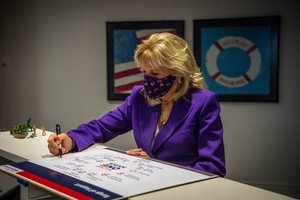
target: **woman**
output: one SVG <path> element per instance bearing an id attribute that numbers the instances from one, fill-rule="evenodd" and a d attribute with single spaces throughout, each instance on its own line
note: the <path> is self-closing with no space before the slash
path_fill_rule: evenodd
<path id="1" fill-rule="evenodd" d="M 137 46 L 134 58 L 139 70 L 144 73 L 144 86 L 138 86 L 134 87 L 130 95 L 123 104 L 100 118 L 81 125 L 65 134 L 61 134 L 57 136 L 54 134 L 49 137 L 48 144 L 49 151 L 53 154 L 58 155 L 58 143 L 62 143 L 63 153 L 67 153 L 71 151 L 80 151 L 88 147 L 96 142 L 104 143 L 117 136 L 132 130 L 138 149 L 131 150 L 127 151 L 128 154 L 154 158 L 208 172 L 222 176 L 226 174 L 222 123 L 220 117 L 220 108 L 217 96 L 212 92 L 206 89 L 206 85 L 191 51 L 186 42 L 182 38 L 170 33 L 158 33 L 152 35 Z"/>

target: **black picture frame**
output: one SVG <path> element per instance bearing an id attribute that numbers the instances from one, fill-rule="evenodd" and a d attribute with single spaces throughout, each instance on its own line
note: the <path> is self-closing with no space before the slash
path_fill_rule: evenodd
<path id="1" fill-rule="evenodd" d="M 139 42 L 146 38 L 153 33 L 160 32 L 171 32 L 180 36 L 183 38 L 184 36 L 184 20 L 172 20 L 170 21 L 137 21 L 115 22 L 106 22 L 107 51 L 107 98 L 109 100 L 124 100 L 130 93 L 131 88 L 135 85 L 139 85 L 142 84 L 142 75 L 135 66 L 133 57 L 136 46 Z"/>
<path id="2" fill-rule="evenodd" d="M 201 69 L 209 89 L 218 94 L 220 101 L 239 102 L 279 102 L 278 80 L 279 66 L 279 44 L 280 16 L 265 16 L 263 17 L 235 18 L 223 19 L 197 19 L 193 20 L 194 42 L 194 52 L 196 60 Z"/>

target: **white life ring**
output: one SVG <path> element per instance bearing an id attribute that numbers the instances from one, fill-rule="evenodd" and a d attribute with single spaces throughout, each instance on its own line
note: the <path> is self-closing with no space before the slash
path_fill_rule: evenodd
<path id="1" fill-rule="evenodd" d="M 207 71 L 211 78 L 220 84 L 224 86 L 232 88 L 241 87 L 247 85 L 257 77 L 261 70 L 261 55 L 258 49 L 254 43 L 247 39 L 243 37 L 235 36 L 227 36 L 220 39 L 212 45 L 208 50 L 205 59 L 206 67 Z M 239 48 L 243 50 L 247 53 L 250 58 L 250 66 L 247 72 L 241 76 L 235 77 L 230 77 L 223 74 L 219 69 L 217 65 L 217 59 L 219 54 L 224 50 L 228 48 L 233 48 L 231 47 Z"/>

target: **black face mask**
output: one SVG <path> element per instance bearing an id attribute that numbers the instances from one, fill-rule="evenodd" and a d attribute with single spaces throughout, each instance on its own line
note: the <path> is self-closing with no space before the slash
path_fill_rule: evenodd
<path id="1" fill-rule="evenodd" d="M 176 79 L 176 77 L 170 75 L 165 77 L 161 79 L 158 79 L 150 76 L 144 75 L 144 87 L 149 98 L 153 99 L 161 97 L 168 93 L 173 84 Z"/>

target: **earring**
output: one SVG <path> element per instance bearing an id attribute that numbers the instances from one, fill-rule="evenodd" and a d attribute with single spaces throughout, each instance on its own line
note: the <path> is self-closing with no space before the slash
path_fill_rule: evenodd
<path id="1" fill-rule="evenodd" d="M 178 83 L 181 84 L 182 82 L 181 83 L 181 79 L 182 78 L 178 79 Z"/>

